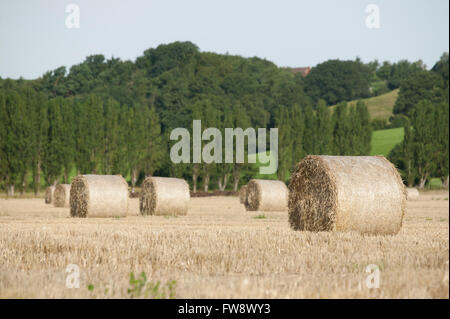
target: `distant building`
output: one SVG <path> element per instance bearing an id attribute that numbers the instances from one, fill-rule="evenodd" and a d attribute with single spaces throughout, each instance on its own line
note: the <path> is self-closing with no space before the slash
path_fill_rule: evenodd
<path id="1" fill-rule="evenodd" d="M 290 71 L 295 74 L 297 73 L 301 73 L 303 76 L 307 76 L 311 70 L 311 67 L 307 66 L 309 67 L 304 67 L 290 68 Z"/>

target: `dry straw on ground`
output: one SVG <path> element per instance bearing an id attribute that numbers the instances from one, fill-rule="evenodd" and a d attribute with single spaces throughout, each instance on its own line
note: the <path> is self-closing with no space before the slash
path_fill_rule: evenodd
<path id="1" fill-rule="evenodd" d="M 68 209 L 50 207 L 41 199 L 0 199 L 0 298 L 116 298 L 130 298 L 130 272 L 147 274 L 148 281 L 161 282 L 160 291 L 168 280 L 176 280 L 176 298 L 186 299 L 199 298 L 372 298 L 449 298 L 448 268 L 449 248 L 449 191 L 422 192 L 420 201 L 407 201 L 408 208 L 401 231 L 395 236 L 364 236 L 355 232 L 291 232 L 287 213 L 264 212 L 265 219 L 254 218 L 256 214 L 248 214 L 235 196 L 190 198 L 188 216 L 175 218 L 165 216 L 114 218 L 67 218 Z M 65 270 L 68 264 L 77 264 L 80 268 L 80 289 L 68 289 L 65 285 L 68 274 Z M 380 266 L 380 289 L 370 289 L 365 285 L 375 272 L 367 273 L 366 267 L 372 263 Z M 132 198 L 129 208 L 133 215 L 139 215 L 139 199 Z M 86 289 L 91 283 L 95 289 Z"/>
<path id="2" fill-rule="evenodd" d="M 419 191 L 415 188 L 406 188 L 407 199 L 410 200 L 418 200 L 419 198 Z"/>
<path id="3" fill-rule="evenodd" d="M 291 178 L 289 200 L 289 218 L 291 226 L 295 230 L 318 231 L 356 231 L 366 234 L 395 234 L 400 230 L 406 206 L 406 191 L 399 174 L 393 165 L 385 158 L 381 156 L 318 156 L 310 155 L 300 162 Z"/>
<path id="4" fill-rule="evenodd" d="M 247 185 L 243 185 L 240 190 L 239 193 L 239 199 L 241 204 L 245 204 L 246 197 Z"/>
<path id="5" fill-rule="evenodd" d="M 189 185 L 185 180 L 176 178 L 158 177 L 148 177 L 143 181 L 140 199 L 140 211 L 142 215 L 186 215 L 190 198 Z"/>
<path id="6" fill-rule="evenodd" d="M 70 184 L 60 184 L 55 187 L 55 189 L 53 195 L 53 201 L 54 207 L 69 207 L 70 205 Z"/>
<path id="7" fill-rule="evenodd" d="M 70 192 L 70 200 L 71 216 L 76 217 L 119 217 L 127 215 L 128 207 L 128 184 L 122 176 L 118 175 L 78 175 L 72 182 Z"/>
<path id="8" fill-rule="evenodd" d="M 50 186 L 46 188 L 45 195 L 45 203 L 47 204 L 51 204 L 53 199 L 53 195 L 55 188 L 55 186 Z"/>
<path id="9" fill-rule="evenodd" d="M 283 182 L 276 180 L 265 180 L 253 179 L 247 184 L 245 206 L 247 211 L 282 211 L 287 210 L 288 190 L 286 186 Z"/>

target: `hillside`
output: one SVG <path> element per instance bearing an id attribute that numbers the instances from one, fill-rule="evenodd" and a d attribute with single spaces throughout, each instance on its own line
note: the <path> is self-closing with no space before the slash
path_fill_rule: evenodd
<path id="1" fill-rule="evenodd" d="M 373 119 L 384 119 L 388 120 L 393 113 L 393 108 L 398 95 L 399 89 L 394 90 L 389 92 L 385 94 L 361 100 L 366 103 L 371 117 Z M 350 101 L 348 105 L 354 105 L 358 101 Z M 330 107 L 333 109 L 336 106 L 334 105 Z"/>

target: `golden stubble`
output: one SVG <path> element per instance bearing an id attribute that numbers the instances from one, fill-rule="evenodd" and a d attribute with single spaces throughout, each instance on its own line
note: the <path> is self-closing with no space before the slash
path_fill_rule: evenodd
<path id="1" fill-rule="evenodd" d="M 117 218 L 70 218 L 70 208 L 56 208 L 45 204 L 43 199 L 0 199 L 0 298 L 128 298 L 129 274 L 145 272 L 149 280 L 165 282 L 176 279 L 176 298 L 449 298 L 448 272 L 449 240 L 448 192 L 423 193 L 418 201 L 408 201 L 402 229 L 396 236 L 366 236 L 352 232 L 304 232 L 291 230 L 287 212 L 264 212 L 264 218 L 256 218 L 261 212 L 247 212 L 237 197 L 215 197 L 191 198 L 187 216 L 132 216 Z M 366 268 L 370 263 L 380 266 L 380 289 L 368 289 L 364 283 L 368 275 Z M 81 288 L 66 288 L 66 268 L 69 263 L 79 265 Z M 130 199 L 129 214 L 139 215 L 139 199 Z M 89 283 L 95 287 L 91 292 L 86 288 Z"/>

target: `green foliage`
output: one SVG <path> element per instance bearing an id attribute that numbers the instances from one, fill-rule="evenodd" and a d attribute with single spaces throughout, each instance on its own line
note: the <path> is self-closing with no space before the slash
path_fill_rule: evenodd
<path id="1" fill-rule="evenodd" d="M 222 190 L 236 189 L 251 178 L 277 178 L 287 181 L 295 165 L 307 154 L 363 155 L 371 151 L 371 130 L 383 127 L 381 121 L 371 121 L 370 118 L 390 120 L 389 127 L 405 126 L 410 117 L 410 145 L 421 143 L 433 136 L 432 149 L 422 149 L 418 146 L 407 148 L 396 148 L 399 164 L 403 166 L 402 158 L 408 154 L 415 159 L 410 164 L 411 178 L 415 180 L 424 165 L 430 177 L 437 176 L 444 181 L 448 172 L 448 160 L 440 150 L 448 150 L 448 130 L 442 129 L 448 121 L 448 55 L 444 54 L 431 71 L 426 71 L 421 62 L 411 63 L 402 61 L 396 64 L 372 62 L 330 60 L 314 67 L 308 76 L 295 75 L 267 60 L 202 52 L 191 42 L 175 42 L 146 50 L 136 61 L 122 61 L 116 58 L 105 59 L 103 55 L 88 56 L 84 61 L 70 68 L 60 67 L 35 80 L 0 80 L 0 188 L 13 192 L 15 186 L 23 191 L 31 184 L 37 194 L 42 183 L 69 182 L 77 174 L 121 174 L 129 179 L 133 188 L 149 175 L 174 176 L 190 180 L 194 189 L 201 183 L 204 190 L 216 187 Z M 279 128 L 279 166 L 276 175 L 259 175 L 258 169 L 261 163 L 173 164 L 169 157 L 172 142 L 169 138 L 171 130 L 178 127 L 190 128 L 194 119 L 202 120 L 202 128 L 215 127 L 224 135 L 225 128 Z M 421 110 L 410 111 L 424 98 L 434 106 L 444 105 L 427 117 L 429 125 L 419 120 L 419 114 L 425 116 Z M 423 163 L 423 152 L 432 152 L 429 163 Z M 377 144 L 372 151 L 387 153 L 395 144 L 377 151 Z M 392 109 L 398 93 L 396 115 L 392 117 Z M 401 88 L 385 94 L 374 96 L 396 87 Z M 333 103 L 339 103 L 335 108 L 326 106 Z"/>
<path id="2" fill-rule="evenodd" d="M 175 298 L 176 294 L 176 281 L 172 280 L 168 281 L 164 284 L 159 281 L 154 282 L 152 281 L 148 281 L 145 272 L 142 272 L 137 278 L 131 271 L 129 281 L 130 287 L 127 291 L 131 299 L 132 298 L 142 298 L 165 299 L 171 299 Z"/>
<path id="3" fill-rule="evenodd" d="M 381 130 L 389 128 L 389 123 L 388 121 L 384 119 L 379 119 L 379 118 L 377 119 L 373 119 L 371 123 L 372 129 L 374 131 Z"/>
<path id="4" fill-rule="evenodd" d="M 369 88 L 371 79 L 371 72 L 370 68 L 359 61 L 351 61 L 329 60 L 314 67 L 305 79 L 305 92 L 315 101 L 321 99 L 325 100 L 328 105 L 332 105 L 342 101 L 348 101 L 356 99 L 368 97 L 370 94 Z"/>
<path id="5" fill-rule="evenodd" d="M 254 219 L 266 219 L 267 217 L 263 214 L 259 214 L 261 215 L 257 215 L 252 218 Z"/>
<path id="6" fill-rule="evenodd" d="M 420 60 L 416 62 L 412 63 L 406 60 L 402 60 L 398 62 L 393 64 L 386 61 L 377 69 L 376 73 L 378 78 L 382 80 L 386 81 L 388 89 L 391 90 L 401 87 L 404 81 L 411 77 L 414 73 L 418 72 L 420 73 L 425 68 L 423 64 Z"/>
<path id="7" fill-rule="evenodd" d="M 410 110 L 418 103 L 423 100 L 428 100 L 433 102 L 442 101 L 445 97 L 444 89 L 442 87 L 442 79 L 437 74 L 424 70 L 414 72 L 414 73 L 401 84 L 399 95 L 394 107 L 394 114 L 403 114 L 410 115 Z"/>
<path id="8" fill-rule="evenodd" d="M 449 86 L 449 53 L 445 52 L 441 57 L 439 61 L 433 66 L 432 71 L 439 75 L 443 79 L 443 83 L 442 87 L 444 88 L 448 88 Z"/>
<path id="9" fill-rule="evenodd" d="M 428 100 L 422 100 L 413 107 L 411 111 L 411 121 L 405 124 L 405 137 L 402 144 L 391 151 L 389 158 L 399 167 L 406 182 L 411 186 L 417 184 L 419 188 L 423 188 L 433 177 L 439 177 L 445 187 L 448 187 L 449 163 L 449 150 L 448 145 L 449 135 L 448 131 L 449 111 L 448 102 L 433 103 Z"/>

